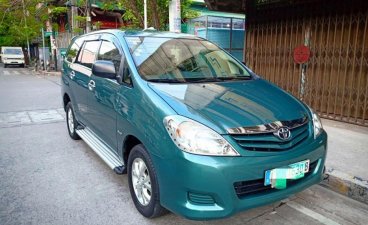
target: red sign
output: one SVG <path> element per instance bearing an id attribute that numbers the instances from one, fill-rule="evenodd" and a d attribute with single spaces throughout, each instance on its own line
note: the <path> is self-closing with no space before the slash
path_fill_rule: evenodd
<path id="1" fill-rule="evenodd" d="M 294 61 L 295 63 L 300 64 L 306 63 L 309 59 L 311 54 L 310 49 L 306 46 L 302 45 L 297 47 L 294 49 L 294 55 L 293 53 Z"/>

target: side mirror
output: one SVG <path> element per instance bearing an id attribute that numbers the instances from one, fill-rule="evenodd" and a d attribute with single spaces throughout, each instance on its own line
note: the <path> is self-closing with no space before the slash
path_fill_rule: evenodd
<path id="1" fill-rule="evenodd" d="M 97 60 L 92 66 L 92 74 L 94 74 L 96 76 L 104 78 L 115 79 L 116 77 L 116 72 L 115 65 L 112 63 L 114 62 L 103 60 Z"/>

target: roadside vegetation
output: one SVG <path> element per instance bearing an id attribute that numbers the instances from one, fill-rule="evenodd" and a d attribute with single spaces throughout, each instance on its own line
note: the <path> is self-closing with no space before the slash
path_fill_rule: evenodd
<path id="1" fill-rule="evenodd" d="M 46 0 L 0 0 L 0 46 L 26 46 L 27 37 L 31 42 L 41 37 L 41 29 L 45 27 L 46 21 L 50 22 L 54 30 L 58 30 L 58 26 L 55 19 L 61 14 L 67 13 L 70 8 L 66 7 L 64 1 L 58 1 L 58 6 L 52 4 L 56 1 Z M 143 28 L 144 15 L 143 10 L 143 4 L 144 0 L 100 0 L 102 3 L 101 9 L 108 11 L 116 9 L 124 10 L 125 12 L 122 16 L 123 20 L 128 21 L 128 28 L 140 29 Z M 153 27 L 158 30 L 168 30 L 169 16 L 169 0 L 147 0 L 148 10 L 148 27 Z M 82 13 L 87 5 L 87 0 L 77 0 L 75 4 L 80 9 L 81 14 L 73 18 L 78 22 L 79 26 L 71 32 L 78 33 L 82 33 L 86 25 L 86 15 Z M 190 7 L 192 0 L 181 0 L 181 17 L 186 19 L 198 16 L 198 12 L 191 10 Z"/>

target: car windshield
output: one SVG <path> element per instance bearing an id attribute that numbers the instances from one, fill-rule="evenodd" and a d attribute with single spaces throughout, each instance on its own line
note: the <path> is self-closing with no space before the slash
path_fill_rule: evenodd
<path id="1" fill-rule="evenodd" d="M 18 49 L 5 49 L 4 54 L 19 55 L 23 55 L 23 54 L 22 50 Z"/>
<path id="2" fill-rule="evenodd" d="M 172 83 L 201 82 L 219 82 L 233 80 L 244 80 L 251 79 L 250 73 L 246 70 L 245 66 L 238 62 L 227 53 L 212 43 L 208 41 L 200 39 L 153 37 L 147 37 L 127 36 L 126 38 L 128 45 L 136 66 L 139 73 L 145 80 L 153 82 Z"/>

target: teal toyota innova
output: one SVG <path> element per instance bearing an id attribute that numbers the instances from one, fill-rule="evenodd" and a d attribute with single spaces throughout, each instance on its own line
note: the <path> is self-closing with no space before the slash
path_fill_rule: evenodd
<path id="1" fill-rule="evenodd" d="M 73 139 L 82 139 L 118 174 L 127 173 L 131 196 L 137 209 L 143 216 L 151 218 L 162 215 L 167 210 L 191 219 L 203 220 L 227 217 L 241 211 L 278 201 L 320 182 L 322 178 L 327 148 L 327 133 L 323 130 L 319 116 L 307 106 L 283 90 L 259 77 L 231 55 L 214 44 L 204 39 L 189 35 L 164 32 L 140 32 L 112 30 L 104 30 L 83 35 L 73 39 L 64 59 L 62 81 L 62 95 L 69 135 Z"/>

